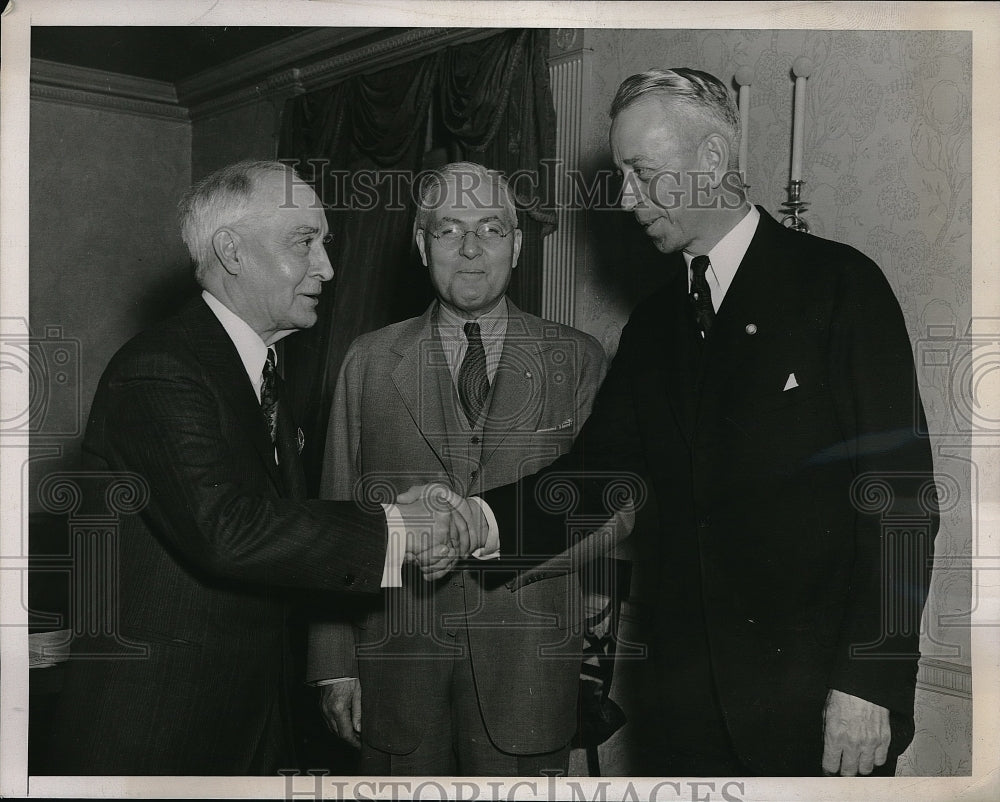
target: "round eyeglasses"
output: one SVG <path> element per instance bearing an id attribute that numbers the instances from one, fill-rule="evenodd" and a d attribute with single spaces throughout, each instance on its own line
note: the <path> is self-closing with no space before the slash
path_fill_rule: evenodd
<path id="1" fill-rule="evenodd" d="M 428 232 L 430 236 L 447 246 L 458 247 L 464 243 L 466 236 L 470 233 L 474 234 L 482 244 L 494 244 L 508 236 L 514 229 L 508 229 L 498 222 L 484 222 L 474 229 L 466 229 L 456 224 L 450 224 Z"/>

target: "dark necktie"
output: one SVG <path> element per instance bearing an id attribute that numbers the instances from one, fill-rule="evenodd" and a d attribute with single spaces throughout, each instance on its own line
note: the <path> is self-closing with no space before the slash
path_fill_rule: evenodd
<path id="1" fill-rule="evenodd" d="M 471 425 L 475 426 L 490 390 L 484 346 L 481 339 L 479 323 L 467 322 L 464 327 L 468 345 L 458 376 L 458 393 L 464 411 Z"/>
<path id="2" fill-rule="evenodd" d="M 691 265 L 692 278 L 691 283 L 690 297 L 698 326 L 705 337 L 710 334 L 715 317 L 715 313 L 711 296 L 711 291 L 706 278 L 706 272 L 711 263 L 707 255 L 700 255 L 693 259 Z"/>
<path id="3" fill-rule="evenodd" d="M 290 410 L 286 401 L 282 403 L 282 379 L 276 370 L 276 355 L 273 348 L 269 348 L 267 359 L 262 371 L 261 394 L 261 407 L 266 419 L 275 456 L 282 476 L 285 496 L 298 499 L 307 498 L 307 489 L 305 477 L 299 456 L 301 431 L 297 430 Z"/>
<path id="4" fill-rule="evenodd" d="M 279 394 L 279 378 L 276 371 L 276 355 L 273 348 L 268 348 L 267 358 L 262 371 L 261 392 L 261 407 L 267 421 L 270 437 L 273 444 L 277 442 L 277 429 Z"/>

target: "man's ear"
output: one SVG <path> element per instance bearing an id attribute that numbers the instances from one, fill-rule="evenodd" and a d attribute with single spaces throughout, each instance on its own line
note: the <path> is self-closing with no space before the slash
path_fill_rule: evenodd
<path id="1" fill-rule="evenodd" d="M 232 275 L 237 275 L 242 269 L 240 262 L 240 250 L 241 242 L 239 234 L 231 229 L 224 227 L 216 231 L 212 238 L 213 248 L 217 258 L 227 272 Z"/>
<path id="2" fill-rule="evenodd" d="M 711 175 L 711 188 L 718 188 L 727 172 L 730 153 L 728 143 L 724 137 L 716 133 L 707 136 L 702 142 L 699 148 L 699 157 L 702 169 Z"/>
<path id="3" fill-rule="evenodd" d="M 523 236 L 523 231 L 519 228 L 513 230 L 514 239 L 513 248 L 511 269 L 516 268 L 522 244 Z"/>
<path id="4" fill-rule="evenodd" d="M 426 245 L 425 232 L 421 229 L 417 229 L 415 233 L 415 242 L 422 262 L 425 267 L 429 266 L 426 254 Z"/>

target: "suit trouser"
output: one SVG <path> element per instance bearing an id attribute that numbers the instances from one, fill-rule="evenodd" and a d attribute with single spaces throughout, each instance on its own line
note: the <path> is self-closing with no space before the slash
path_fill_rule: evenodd
<path id="1" fill-rule="evenodd" d="M 388 776 L 540 776 L 545 770 L 567 774 L 570 747 L 568 743 L 562 748 L 549 753 L 518 755 L 501 751 L 490 740 L 479 705 L 469 645 L 467 628 L 463 625 L 456 628 L 453 633 L 459 648 L 453 660 L 440 661 L 440 668 L 435 674 L 437 681 L 425 706 L 428 713 L 422 723 L 424 734 L 416 749 L 408 754 L 390 754 L 363 743 L 361 752 L 362 770 L 365 774 Z"/>

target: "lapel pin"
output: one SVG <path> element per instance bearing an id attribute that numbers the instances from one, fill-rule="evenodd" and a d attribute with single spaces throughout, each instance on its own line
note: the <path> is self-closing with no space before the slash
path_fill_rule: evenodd
<path id="1" fill-rule="evenodd" d="M 532 378 L 532 374 L 530 371 L 526 370 L 524 374 L 525 379 L 530 379 Z"/>
<path id="2" fill-rule="evenodd" d="M 297 428 L 297 450 L 300 455 L 303 450 L 305 442 L 304 434 L 301 428 Z"/>
<path id="3" fill-rule="evenodd" d="M 757 331 L 757 327 L 755 323 L 750 323 L 745 326 L 745 332 L 749 335 L 754 335 Z"/>

